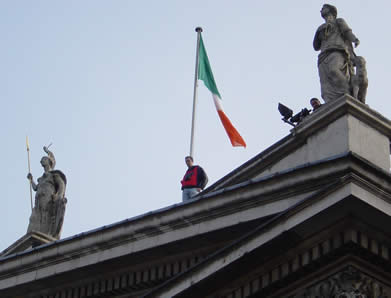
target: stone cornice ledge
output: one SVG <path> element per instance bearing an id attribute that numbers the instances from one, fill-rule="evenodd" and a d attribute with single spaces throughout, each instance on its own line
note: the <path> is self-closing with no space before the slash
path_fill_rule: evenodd
<path id="1" fill-rule="evenodd" d="M 308 136 L 337 119 L 346 114 L 350 114 L 386 135 L 391 137 L 391 121 L 376 111 L 372 109 L 367 105 L 362 103 L 348 95 L 345 95 L 337 100 L 323 105 L 318 111 L 305 118 L 300 124 L 291 130 L 292 134 L 295 135 L 303 134 L 304 136 Z"/>

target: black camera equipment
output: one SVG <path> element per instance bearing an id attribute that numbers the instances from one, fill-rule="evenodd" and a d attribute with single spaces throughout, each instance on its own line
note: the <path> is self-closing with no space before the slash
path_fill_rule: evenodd
<path id="1" fill-rule="evenodd" d="M 311 110 L 306 109 L 308 108 L 303 108 L 301 111 L 294 115 L 292 110 L 286 106 L 280 103 L 278 105 L 278 109 L 280 113 L 283 117 L 282 119 L 284 122 L 289 124 L 293 126 L 294 127 L 303 120 L 303 118 L 309 115 Z"/>

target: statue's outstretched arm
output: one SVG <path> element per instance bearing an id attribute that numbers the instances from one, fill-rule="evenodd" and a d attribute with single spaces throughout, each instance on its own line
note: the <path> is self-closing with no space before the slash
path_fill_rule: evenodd
<path id="1" fill-rule="evenodd" d="M 43 149 L 47 154 L 50 159 L 52 160 L 53 164 L 52 168 L 56 167 L 55 166 L 55 158 L 53 153 L 45 146 L 44 145 Z"/>

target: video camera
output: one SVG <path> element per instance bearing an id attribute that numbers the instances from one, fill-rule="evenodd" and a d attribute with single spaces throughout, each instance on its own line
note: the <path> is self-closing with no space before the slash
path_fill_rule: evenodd
<path id="1" fill-rule="evenodd" d="M 303 108 L 301 111 L 294 115 L 292 110 L 286 106 L 280 103 L 279 102 L 278 109 L 280 113 L 283 117 L 282 120 L 287 123 L 293 126 L 294 127 L 304 119 L 304 117 L 308 116 L 309 115 L 311 110 L 306 109 L 308 108 Z"/>

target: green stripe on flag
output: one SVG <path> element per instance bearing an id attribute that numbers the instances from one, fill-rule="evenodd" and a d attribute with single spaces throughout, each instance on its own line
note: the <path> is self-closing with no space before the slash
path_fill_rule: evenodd
<path id="1" fill-rule="evenodd" d="M 203 41 L 202 37 L 200 34 L 199 55 L 199 62 L 198 75 L 198 79 L 203 81 L 205 85 L 210 91 L 211 92 L 216 95 L 221 99 L 221 97 L 217 88 L 213 75 L 210 65 L 209 61 Z"/>

